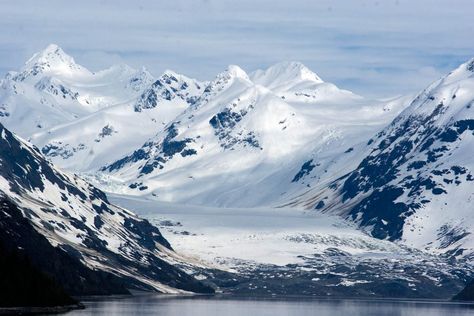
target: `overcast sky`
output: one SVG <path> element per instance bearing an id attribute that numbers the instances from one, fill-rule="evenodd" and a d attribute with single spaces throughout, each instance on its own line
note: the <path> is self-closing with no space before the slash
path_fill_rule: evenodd
<path id="1" fill-rule="evenodd" d="M 0 0 L 0 73 L 17 69 L 35 52 L 52 43 L 58 44 L 79 63 L 92 70 L 98 70 L 120 62 L 136 67 L 146 66 L 155 76 L 167 68 L 200 79 L 211 79 L 229 64 L 237 64 L 249 72 L 285 60 L 301 61 L 325 80 L 366 96 L 387 97 L 416 91 L 468 59 L 474 57 L 474 0 L 372 0 L 362 1 L 352 0 L 340 1 L 268 0 L 144 1 L 130 0 L 76 1 Z"/>

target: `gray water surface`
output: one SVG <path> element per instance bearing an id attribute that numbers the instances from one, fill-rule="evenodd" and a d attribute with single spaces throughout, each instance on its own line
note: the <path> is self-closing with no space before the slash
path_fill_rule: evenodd
<path id="1" fill-rule="evenodd" d="M 178 297 L 158 295 L 144 296 L 122 298 L 112 298 L 104 300 L 90 301 L 82 301 L 87 309 L 68 312 L 67 316 L 86 315 L 145 315 L 184 316 L 188 315 L 199 316 L 209 315 L 230 316 L 250 316 L 254 315 L 273 316 L 293 315 L 302 316 L 310 315 L 325 316 L 411 316 L 455 316 L 474 315 L 474 305 L 457 303 L 422 301 L 366 300 L 304 299 L 258 299 L 236 298 L 223 298 L 208 296 Z"/>

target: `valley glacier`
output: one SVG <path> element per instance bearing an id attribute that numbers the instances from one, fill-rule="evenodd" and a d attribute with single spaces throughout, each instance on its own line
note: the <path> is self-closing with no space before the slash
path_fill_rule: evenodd
<path id="1" fill-rule="evenodd" d="M 145 69 L 136 70 L 122 64 L 94 73 L 79 65 L 57 45 L 51 45 L 30 59 L 20 71 L 8 73 L 0 82 L 0 123 L 32 144 L 58 168 L 77 175 L 106 191 L 112 204 L 134 211 L 158 227 L 177 252 L 166 255 L 168 261 L 200 280 L 214 282 L 223 292 L 270 294 L 290 294 L 299 288 L 299 294 L 432 297 L 446 298 L 459 292 L 471 277 L 474 247 L 472 215 L 473 179 L 472 143 L 474 135 L 474 60 L 469 61 L 417 94 L 382 100 L 368 99 L 324 81 L 300 62 L 283 62 L 266 69 L 248 73 L 233 64 L 211 80 L 202 82 L 169 70 L 156 78 Z"/>

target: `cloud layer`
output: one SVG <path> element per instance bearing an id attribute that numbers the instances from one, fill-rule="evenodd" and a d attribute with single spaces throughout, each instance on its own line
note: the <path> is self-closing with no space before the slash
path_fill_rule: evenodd
<path id="1" fill-rule="evenodd" d="M 19 68 L 30 55 L 51 43 L 59 44 L 80 63 L 93 70 L 102 69 L 114 63 L 123 62 L 136 67 L 145 66 L 156 75 L 168 68 L 200 79 L 210 79 L 229 64 L 237 64 L 249 71 L 265 67 L 283 60 L 295 60 L 303 62 L 325 80 L 363 95 L 382 97 L 416 91 L 474 55 L 474 20 L 472 16 L 474 4 L 473 0 L 443 1 L 438 0 L 332 1 L 328 0 L 318 1 L 292 0 L 280 1 L 258 0 L 156 1 L 59 1 L 16 0 L 2 1 L 0 13 L 0 71 L 4 73 L 9 70 Z"/>

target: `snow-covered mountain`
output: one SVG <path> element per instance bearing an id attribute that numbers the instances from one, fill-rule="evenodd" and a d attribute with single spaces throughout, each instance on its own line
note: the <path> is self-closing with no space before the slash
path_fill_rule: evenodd
<path id="1" fill-rule="evenodd" d="M 382 286 L 374 278 L 359 284 L 360 277 L 373 268 L 397 289 L 402 283 L 404 295 L 413 291 L 427 295 L 442 286 L 444 295 L 460 288 L 470 275 L 469 263 L 474 252 L 474 223 L 471 218 L 474 176 L 471 156 L 474 132 L 474 60 L 467 62 L 420 93 L 386 101 L 370 100 L 327 82 L 299 62 L 284 62 L 249 74 L 233 64 L 209 82 L 201 82 L 168 70 L 156 79 L 144 69 L 136 70 L 122 64 L 94 73 L 77 64 L 57 46 L 51 45 L 33 56 L 19 72 L 10 72 L 0 83 L 0 122 L 39 147 L 37 151 L 2 128 L 2 142 L 5 168 L 0 171 L 0 186 L 9 209 L 18 209 L 41 235 L 67 253 L 79 251 L 83 264 L 127 279 L 135 287 L 152 287 L 163 291 L 207 289 L 169 264 L 176 264 L 197 276 L 234 284 L 235 275 L 195 268 L 173 252 L 159 231 L 129 212 L 110 204 L 102 193 L 76 176 L 65 174 L 43 160 L 42 154 L 60 168 L 79 173 L 105 190 L 116 193 L 118 202 L 155 210 L 156 205 L 184 205 L 197 212 L 194 222 L 185 223 L 190 214 L 160 220 L 172 240 L 189 256 L 195 250 L 213 264 L 240 271 L 238 278 L 255 273 L 292 274 L 314 293 L 383 293 Z M 275 245 L 292 248 L 291 260 L 276 269 L 258 251 L 275 250 Z M 336 215 L 355 223 L 359 231 L 350 223 L 344 235 L 339 221 L 309 229 L 306 222 L 328 219 L 324 215 Z M 253 228 L 240 227 L 226 214 L 228 210 L 238 217 L 263 222 Z M 291 235 L 283 232 L 292 207 L 300 209 Z M 320 280 L 319 270 L 330 264 L 325 285 L 314 285 L 307 278 Z M 254 286 L 247 280 L 232 286 L 232 291 L 246 291 Z M 207 228 L 202 221 L 209 213 L 223 219 Z M 283 218 L 277 231 L 268 228 L 273 222 L 268 214 Z M 255 250 L 249 254 L 232 257 L 236 247 Z M 341 269 L 351 271 L 335 281 L 332 276 Z M 214 229 L 221 221 L 232 234 Z M 427 261 L 433 267 L 427 275 L 421 275 Z M 388 267 L 395 267 L 402 272 L 384 275 Z M 149 265 L 165 267 L 165 276 Z M 201 249 L 195 245 L 206 245 L 215 250 Z M 315 219 L 308 210 L 324 216 Z M 178 231 L 175 226 L 184 227 L 190 231 Z M 353 289 L 340 292 L 341 286 Z M 320 247 L 320 253 L 314 254 L 315 247 Z M 147 211 L 148 218 L 157 219 Z M 12 144 L 20 149 L 11 151 Z M 170 275 L 180 284 L 171 282 Z M 410 273 L 410 279 L 400 280 Z"/>
<path id="2" fill-rule="evenodd" d="M 73 58 L 56 45 L 49 45 L 46 49 L 34 55 L 19 72 L 10 72 L 0 83 L 0 121 L 19 135 L 34 142 L 48 158 L 60 166 L 75 171 L 87 171 L 96 169 L 127 154 L 131 149 L 140 146 L 160 128 L 174 118 L 193 102 L 201 92 L 203 84 L 195 80 L 167 71 L 156 80 L 146 69 L 135 70 L 125 65 L 116 65 L 105 70 L 94 73 L 75 63 Z"/>
<path id="3" fill-rule="evenodd" d="M 26 138 L 38 132 L 81 118 L 104 108 L 134 100 L 153 80 L 152 76 L 144 69 L 137 71 L 125 65 L 117 65 L 106 70 L 94 73 L 75 63 L 74 59 L 65 53 L 62 49 L 55 45 L 49 45 L 46 49 L 34 55 L 19 72 L 9 72 L 0 83 L 0 92 L 2 124 L 12 129 L 21 136 Z"/>
<path id="4" fill-rule="evenodd" d="M 367 100 L 323 81 L 300 63 L 280 63 L 264 71 L 258 71 L 250 76 L 237 66 L 231 66 L 207 85 L 203 93 L 193 104 L 135 151 L 101 169 L 127 184 L 129 189 L 121 191 L 133 194 L 150 194 L 162 200 L 221 206 L 253 206 L 274 203 L 303 187 L 291 184 L 305 158 L 316 152 L 332 166 L 338 158 L 346 158 L 343 153 L 361 141 L 368 138 L 392 119 L 400 109 L 401 102 L 384 103 Z"/>
<path id="5" fill-rule="evenodd" d="M 148 208 L 151 220 L 169 232 L 180 249 L 189 249 L 186 257 L 176 254 L 158 229 L 125 209 L 111 204 L 105 194 L 76 176 L 61 172 L 44 159 L 38 150 L 15 136 L 0 125 L 0 244 L 30 257 L 35 265 L 50 275 L 71 294 L 98 294 L 125 293 L 130 289 L 155 290 L 171 293 L 187 291 L 212 293 L 212 289 L 189 276 L 188 272 L 201 279 L 216 283 L 223 291 L 237 293 L 281 294 L 391 296 L 444 298 L 459 291 L 471 273 L 464 262 L 455 262 L 367 236 L 339 218 L 304 211 L 264 209 L 221 211 L 199 207 L 191 211 L 185 205 L 181 222 L 161 220 L 155 201 L 113 196 L 115 201 L 132 206 L 144 214 Z M 212 265 L 203 265 L 202 258 L 211 258 Z M 158 209 L 166 212 L 170 207 L 162 205 Z M 200 254 L 200 260 L 190 258 Z M 427 269 L 426 262 L 434 264 Z"/>
<path id="6" fill-rule="evenodd" d="M 166 101 L 171 101 L 175 99 L 177 100 L 175 107 L 184 103 L 189 105 L 193 104 L 202 93 L 202 89 L 205 84 L 176 73 L 168 69 L 165 73 L 141 94 L 137 102 L 135 104 L 134 109 L 137 113 L 147 109 L 157 108 L 157 106 L 162 107 Z"/>
<path id="7" fill-rule="evenodd" d="M 340 89 L 333 84 L 325 82 L 316 74 L 299 62 L 282 62 L 272 66 L 265 70 L 258 70 L 249 75 L 251 79 L 255 84 L 261 85 L 271 90 L 283 99 L 290 101 L 302 102 L 306 102 L 310 103 L 316 100 L 320 102 L 325 99 L 332 100 L 339 98 L 362 98 L 349 91 Z"/>
<path id="8" fill-rule="evenodd" d="M 92 174 L 91 179 L 108 190 L 138 195 L 148 195 L 162 200 L 221 206 L 253 206 L 283 201 L 303 190 L 308 184 L 297 180 L 305 177 L 300 168 L 308 161 L 307 157 L 318 155 L 321 182 L 334 178 L 334 172 L 353 168 L 357 144 L 365 141 L 386 124 L 402 109 L 403 101 L 383 102 L 368 100 L 324 81 L 302 64 L 295 62 L 279 63 L 265 70 L 258 70 L 249 75 L 237 66 L 231 66 L 210 82 L 199 82 L 168 70 L 156 80 L 145 70 L 135 71 L 126 66 L 114 66 L 107 70 L 93 73 L 78 65 L 56 45 L 51 45 L 43 51 L 33 56 L 18 73 L 10 72 L 3 81 L 0 97 L 2 112 L 1 122 L 39 147 L 42 153 L 59 166 L 71 171 Z M 23 92 L 17 93 L 19 87 Z"/>
<path id="9" fill-rule="evenodd" d="M 28 61 L 20 72 L 11 72 L 2 80 L 0 121 L 36 144 L 45 155 L 61 168 L 83 173 L 107 190 L 165 201 L 201 205 L 230 207 L 285 206 L 311 208 L 340 214 L 357 222 L 375 237 L 403 241 L 412 246 L 444 253 L 460 254 L 462 249 L 471 248 L 471 233 L 468 212 L 470 206 L 471 182 L 469 151 L 472 145 L 468 136 L 471 129 L 472 77 L 472 60 L 415 96 L 408 96 L 386 101 L 369 100 L 324 81 L 301 63 L 285 62 L 248 74 L 237 66 L 231 66 L 209 82 L 199 82 L 168 70 L 156 80 L 144 69 L 136 71 L 124 65 L 93 73 L 76 63 L 57 46 L 52 45 Z"/>
<path id="10" fill-rule="evenodd" d="M 211 292 L 212 290 L 173 265 L 183 260 L 172 249 L 170 245 L 157 228 L 129 211 L 111 204 L 104 193 L 75 175 L 63 173 L 47 162 L 37 149 L 15 136 L 0 124 L 0 180 L 1 218 L 0 222 L 2 243 L 13 249 L 22 249 L 29 259 L 54 278 L 72 294 L 122 293 L 130 289 L 154 290 L 162 292 L 173 293 L 185 291 L 196 292 Z M 51 253 L 51 257 L 46 256 L 46 252 Z"/>
<path id="11" fill-rule="evenodd" d="M 167 71 L 143 90 L 141 94 L 131 101 L 104 108 L 68 123 L 58 125 L 48 130 L 31 135 L 31 141 L 39 146 L 43 154 L 62 167 L 76 171 L 94 171 L 107 164 L 126 155 L 131 149 L 139 147 L 148 139 L 153 136 L 180 113 L 193 103 L 202 88 L 201 84 L 195 80 Z"/>
<path id="12" fill-rule="evenodd" d="M 374 236 L 381 239 L 398 240 L 408 245 L 432 252 L 450 254 L 456 256 L 471 256 L 474 252 L 474 223 L 472 219 L 474 192 L 474 162 L 472 155 L 474 144 L 474 60 L 470 60 L 446 76 L 435 82 L 416 96 L 402 113 L 394 119 L 392 123 L 368 141 L 365 147 L 366 154 L 355 169 L 331 184 L 323 190 L 313 190 L 295 200 L 326 212 L 338 213 L 355 221 Z"/>

